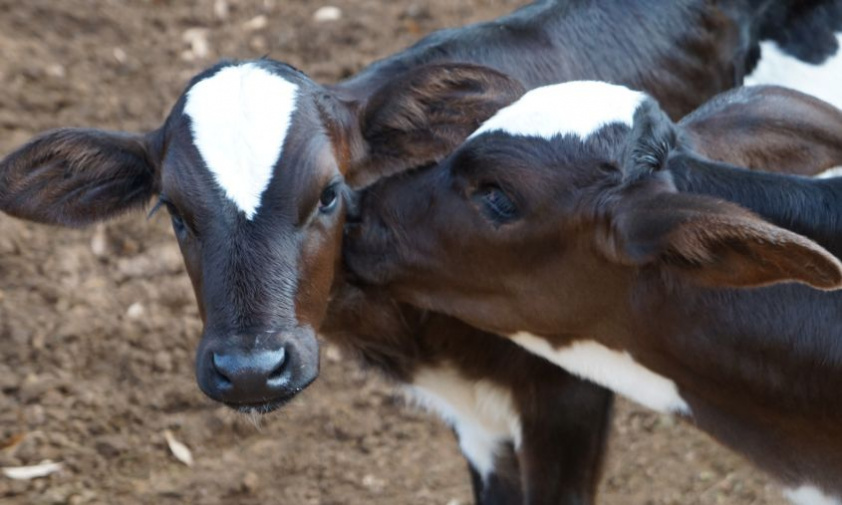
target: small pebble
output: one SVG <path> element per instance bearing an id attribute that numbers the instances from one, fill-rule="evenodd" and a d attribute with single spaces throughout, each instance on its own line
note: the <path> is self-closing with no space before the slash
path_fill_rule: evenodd
<path id="1" fill-rule="evenodd" d="M 315 22 L 327 22 L 336 21 L 342 18 L 342 11 L 338 7 L 332 6 L 324 6 L 315 11 L 313 18 Z"/>
<path id="2" fill-rule="evenodd" d="M 257 475 L 253 472 L 247 472 L 243 478 L 241 486 L 244 492 L 250 494 L 254 494 L 258 488 L 259 484 L 259 479 Z"/>
<path id="3" fill-rule="evenodd" d="M 96 225 L 90 244 L 91 250 L 96 257 L 104 257 L 108 252 L 108 241 L 106 233 L 105 225 L 100 223 Z"/>
<path id="4" fill-rule="evenodd" d="M 182 35 L 183 41 L 190 45 L 190 49 L 181 55 L 186 59 L 198 59 L 205 58 L 210 53 L 210 46 L 208 40 L 208 30 L 204 28 L 191 28 L 184 31 Z"/>
<path id="5" fill-rule="evenodd" d="M 119 63 L 124 64 L 127 60 L 127 53 L 122 49 L 116 46 L 113 50 L 113 55 L 116 61 L 117 60 Z"/>
<path id="6" fill-rule="evenodd" d="M 64 78 L 66 75 L 66 71 L 64 66 L 59 64 L 54 64 L 46 67 L 46 72 L 49 76 L 57 78 Z"/>
<path id="7" fill-rule="evenodd" d="M 385 481 L 372 475 L 368 474 L 363 477 L 362 482 L 363 486 L 368 489 L 376 493 L 382 492 L 386 485 Z"/>
<path id="8" fill-rule="evenodd" d="M 145 313 L 145 308 L 140 302 L 136 302 L 128 307 L 126 314 L 130 319 L 138 319 L 142 317 Z"/>
<path id="9" fill-rule="evenodd" d="M 268 25 L 268 18 L 264 15 L 259 15 L 243 23 L 242 26 L 246 31 L 255 31 L 260 30 L 264 28 Z"/>
<path id="10" fill-rule="evenodd" d="M 215 0 L 213 8 L 214 14 L 217 19 L 224 20 L 228 18 L 229 12 L 229 5 L 227 0 Z"/>

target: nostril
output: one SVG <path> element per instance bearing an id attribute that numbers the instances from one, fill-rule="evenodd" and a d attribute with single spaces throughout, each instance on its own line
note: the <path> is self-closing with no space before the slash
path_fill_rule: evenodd
<path id="1" fill-rule="evenodd" d="M 294 371 L 289 366 L 290 356 L 285 348 L 281 347 L 273 349 L 265 349 L 246 352 L 235 350 L 212 352 L 207 365 L 208 377 L 207 388 L 225 400 L 239 403 L 260 402 L 284 390 L 292 379 Z"/>
<path id="2" fill-rule="evenodd" d="M 220 387 L 225 388 L 229 388 L 233 386 L 231 379 L 226 373 L 223 367 L 220 362 L 221 360 L 217 354 L 213 352 L 212 357 L 212 365 L 213 369 L 216 374 L 216 378 L 218 383 Z"/>
<path id="3" fill-rule="evenodd" d="M 275 365 L 272 368 L 268 377 L 270 381 L 280 378 L 284 368 L 285 362 L 285 357 L 286 352 L 284 348 L 281 348 L 273 353 L 273 357 L 276 361 Z"/>
<path id="4" fill-rule="evenodd" d="M 271 353 L 273 363 L 266 381 L 267 386 L 272 389 L 285 387 L 290 379 L 290 376 L 286 368 L 287 362 L 286 350 L 283 348 L 280 349 Z"/>

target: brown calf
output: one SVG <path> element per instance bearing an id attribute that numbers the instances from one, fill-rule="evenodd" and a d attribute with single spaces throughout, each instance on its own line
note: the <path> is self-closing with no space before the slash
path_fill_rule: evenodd
<path id="1" fill-rule="evenodd" d="M 842 295 L 784 282 L 795 281 L 823 289 L 842 288 L 842 263 L 812 240 L 787 230 L 791 227 L 820 238 L 836 254 L 842 253 L 837 243 L 823 239 L 841 228 L 842 183 L 835 180 L 757 173 L 703 159 L 691 145 L 707 145 L 708 153 L 725 158 L 735 149 L 719 149 L 686 126 L 673 124 L 646 94 L 598 82 L 577 82 L 534 90 L 484 124 L 462 147 L 436 167 L 378 183 L 362 198 L 361 224 L 350 227 L 345 260 L 360 280 L 385 287 L 388 294 L 427 309 L 440 311 L 501 335 L 575 374 L 594 381 L 651 408 L 680 414 L 793 487 L 789 497 L 797 504 L 837 504 L 842 494 L 842 406 L 837 399 L 842 388 Z M 778 168 L 791 166 L 789 153 L 774 146 L 780 131 L 790 131 L 789 145 L 813 146 L 821 165 L 839 164 L 842 142 L 842 112 L 802 94 L 774 88 L 746 89 L 734 92 L 726 99 L 757 104 L 767 117 L 789 120 L 769 122 L 769 136 L 757 135 L 751 145 L 737 144 L 735 159 L 753 159 L 764 151 Z M 739 206 L 704 194 L 717 194 L 764 213 L 776 226 Z M 728 124 L 728 111 L 706 120 Z M 717 136 L 742 138 L 723 126 Z M 757 118 L 747 114 L 745 124 L 753 130 Z M 710 111 L 728 102 L 712 103 Z"/>

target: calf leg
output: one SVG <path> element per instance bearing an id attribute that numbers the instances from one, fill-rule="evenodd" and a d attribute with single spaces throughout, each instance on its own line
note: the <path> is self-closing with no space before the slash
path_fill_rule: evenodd
<path id="1" fill-rule="evenodd" d="M 473 488 L 474 501 L 475 505 L 522 505 L 524 501 L 520 476 L 517 471 L 517 459 L 515 451 L 510 444 L 506 444 L 502 454 L 498 455 L 498 463 L 494 472 L 484 478 L 469 460 L 468 464 Z"/>
<path id="2" fill-rule="evenodd" d="M 594 503 L 610 428 L 613 396 L 609 391 L 590 383 L 582 381 L 547 363 L 542 363 L 544 380 L 534 381 L 522 391 L 518 398 L 522 417 L 523 437 L 518 451 L 522 483 L 524 490 L 524 505 L 588 505 Z"/>

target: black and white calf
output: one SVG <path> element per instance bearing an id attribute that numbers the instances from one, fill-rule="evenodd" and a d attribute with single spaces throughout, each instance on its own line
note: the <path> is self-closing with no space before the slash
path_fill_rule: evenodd
<path id="1" fill-rule="evenodd" d="M 759 46 L 758 62 L 745 78 L 745 85 L 774 84 L 795 89 L 823 100 L 842 109 L 842 88 L 839 84 L 839 78 L 842 74 L 842 2 L 808 2 L 790 7 L 783 3 L 778 6 L 771 6 L 766 27 L 761 33 L 762 40 Z"/>

